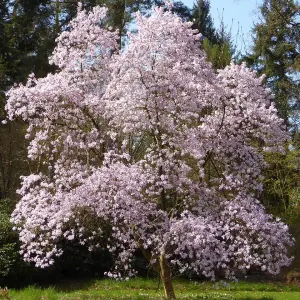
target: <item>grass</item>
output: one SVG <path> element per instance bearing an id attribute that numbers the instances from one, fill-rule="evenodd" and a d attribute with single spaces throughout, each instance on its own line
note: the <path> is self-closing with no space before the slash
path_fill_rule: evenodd
<path id="1" fill-rule="evenodd" d="M 158 281 L 153 279 L 147 279 L 138 278 L 128 281 L 115 281 L 107 279 L 103 280 L 77 281 L 65 281 L 56 286 L 44 288 L 31 286 L 21 290 L 0 290 L 0 299 L 19 300 L 62 300 L 117 299 L 144 300 L 151 299 L 155 300 L 164 299 L 162 286 L 158 286 Z M 199 282 L 183 280 L 175 280 L 174 285 L 175 291 L 178 299 L 224 300 L 300 300 L 300 286 L 286 285 L 279 283 L 260 283 L 240 282 L 227 284 L 206 282 Z"/>

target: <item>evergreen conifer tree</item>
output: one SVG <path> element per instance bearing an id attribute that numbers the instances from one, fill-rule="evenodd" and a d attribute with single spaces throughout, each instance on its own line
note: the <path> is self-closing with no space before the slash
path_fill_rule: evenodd
<path id="1" fill-rule="evenodd" d="M 248 64 L 255 68 L 261 74 L 265 74 L 266 78 L 267 84 L 275 94 L 276 104 L 279 114 L 284 120 L 287 127 L 292 126 L 291 120 L 293 109 L 299 106 L 299 85 L 294 72 L 298 69 L 299 53 L 299 44 L 300 40 L 298 31 L 296 27 L 296 21 L 299 16 L 299 5 L 293 0 L 264 0 L 260 8 L 261 16 L 261 21 L 255 25 L 253 31 L 255 35 L 253 51 L 247 58 Z"/>
<path id="2" fill-rule="evenodd" d="M 254 34 L 254 45 L 252 49 L 252 53 L 245 57 L 248 65 L 255 69 L 259 74 L 265 74 L 265 81 L 275 96 L 274 100 L 279 115 L 284 121 L 286 129 L 292 136 L 291 144 L 286 146 L 286 154 L 267 156 L 267 160 L 270 167 L 268 172 L 265 172 L 265 178 L 264 182 L 265 190 L 261 200 L 267 205 L 268 209 L 278 214 L 282 214 L 286 215 L 293 207 L 299 207 L 299 197 L 297 196 L 299 188 L 298 180 L 299 168 L 299 106 L 300 102 L 299 91 L 299 82 L 297 73 L 299 70 L 299 45 L 300 39 L 299 22 L 299 5 L 298 1 L 292 0 L 264 0 L 260 8 L 260 20 L 255 26 L 253 30 Z"/>
<path id="3" fill-rule="evenodd" d="M 231 36 L 226 31 L 223 22 L 221 24 L 219 30 L 216 30 L 213 23 L 213 20 L 210 13 L 210 2 L 207 0 L 198 0 L 194 5 L 192 12 L 193 24 L 194 22 L 193 28 L 199 30 L 202 36 L 201 46 L 206 53 L 208 59 L 212 64 L 214 69 L 221 69 L 230 63 L 234 51 L 232 45 L 231 40 Z"/>

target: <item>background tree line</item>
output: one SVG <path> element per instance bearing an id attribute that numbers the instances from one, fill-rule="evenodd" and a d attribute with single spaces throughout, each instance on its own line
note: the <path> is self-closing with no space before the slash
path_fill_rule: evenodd
<path id="1" fill-rule="evenodd" d="M 266 74 L 265 82 L 275 95 L 274 100 L 279 114 L 283 119 L 287 130 L 290 134 L 292 140 L 286 146 L 286 153 L 281 155 L 269 155 L 267 158 L 270 168 L 265 174 L 264 185 L 265 191 L 261 199 L 269 211 L 285 219 L 290 225 L 295 236 L 300 240 L 299 227 L 300 212 L 299 175 L 300 158 L 299 147 L 299 70 L 300 66 L 299 45 L 300 34 L 299 3 L 294 0 L 263 0 L 260 9 L 260 19 L 253 29 L 254 38 L 251 50 L 245 55 L 237 57 L 237 51 L 230 34 L 223 25 L 216 29 L 210 14 L 210 4 L 208 0 L 198 0 L 191 10 L 180 2 L 176 2 L 173 8 L 181 17 L 194 23 L 194 29 L 198 29 L 203 36 L 199 46 L 203 48 L 215 69 L 224 68 L 234 58 L 245 62 L 260 74 Z M 20 182 L 19 176 L 30 173 L 35 166 L 27 160 L 24 132 L 26 125 L 21 120 L 5 123 L 5 92 L 15 83 L 24 83 L 30 73 L 35 73 L 37 79 L 57 70 L 48 62 L 48 56 L 52 53 L 58 33 L 68 29 L 68 22 L 75 16 L 77 9 L 77 0 L 13 0 L 1 0 L 0 6 L 0 118 L 3 122 L 0 126 L 0 205 L 1 211 L 0 234 L 3 238 L 0 245 L 0 274 L 2 278 L 21 274 L 20 269 L 31 274 L 38 271 L 29 270 L 17 255 L 18 246 L 17 237 L 11 230 L 9 216 L 18 198 L 16 194 Z M 128 30 L 135 11 L 140 10 L 146 14 L 153 4 L 163 4 L 160 0 L 133 1 L 117 0 L 85 0 L 82 7 L 89 9 L 97 5 L 106 5 L 109 10 L 107 25 L 119 31 L 120 48 L 126 41 L 124 36 Z M 83 256 L 81 268 L 85 268 L 88 274 L 101 271 L 100 258 L 106 255 L 102 253 L 99 257 L 92 257 L 84 248 L 70 244 L 65 246 L 71 255 L 63 257 L 60 266 L 55 268 L 69 273 L 79 255 Z M 137 262 L 143 270 L 143 261 L 137 257 Z"/>

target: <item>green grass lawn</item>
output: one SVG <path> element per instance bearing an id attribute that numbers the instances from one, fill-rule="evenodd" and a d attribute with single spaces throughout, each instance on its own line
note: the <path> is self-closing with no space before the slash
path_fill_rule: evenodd
<path id="1" fill-rule="evenodd" d="M 162 286 L 158 284 L 158 280 L 137 278 L 129 281 L 120 282 L 107 279 L 103 280 L 83 281 L 65 281 L 56 286 L 45 288 L 40 288 L 32 286 L 21 290 L 12 290 L 0 292 L 0 299 L 23 300 L 53 300 L 98 299 L 164 299 Z M 177 280 L 174 283 L 175 291 L 178 299 L 180 299 L 231 300 L 300 300 L 300 286 L 285 285 L 278 283 L 257 283 L 241 282 L 224 284 L 218 283 Z"/>

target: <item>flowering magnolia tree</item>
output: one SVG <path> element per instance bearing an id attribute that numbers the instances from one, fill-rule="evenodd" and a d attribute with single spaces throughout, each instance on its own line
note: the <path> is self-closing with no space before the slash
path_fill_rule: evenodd
<path id="1" fill-rule="evenodd" d="M 265 166 L 263 151 L 281 151 L 287 138 L 272 102 L 270 91 L 263 87 L 261 79 L 243 65 L 232 64 L 215 74 L 199 46 L 199 34 L 190 28 L 192 24 L 161 8 L 154 8 L 151 17 L 136 16 L 138 33 L 130 36 L 130 41 L 125 51 L 119 53 L 117 41 L 119 35 L 104 28 L 106 8 L 97 7 L 90 13 L 79 10 L 77 17 L 70 24 L 70 30 L 61 34 L 57 41 L 57 46 L 50 60 L 59 67 L 60 71 L 38 80 L 31 75 L 26 86 L 20 85 L 9 90 L 7 108 L 10 119 L 21 117 L 28 123 L 27 137 L 30 141 L 28 157 L 36 162 L 37 171 L 24 178 L 19 192 L 22 197 L 12 216 L 12 221 L 19 232 L 24 259 L 40 267 L 46 267 L 54 263 L 55 257 L 62 255 L 61 241 L 75 239 L 92 251 L 105 247 L 116 257 L 114 269 L 106 273 L 113 278 L 128 277 L 135 275 L 131 263 L 134 254 L 139 248 L 151 265 L 160 275 L 168 298 L 175 298 L 171 277 L 176 272 L 193 272 L 214 279 L 217 273 L 230 278 L 252 266 L 276 275 L 282 266 L 290 265 L 287 247 L 293 244 L 286 225 L 267 214 L 257 199 L 261 191 L 262 170 Z"/>

